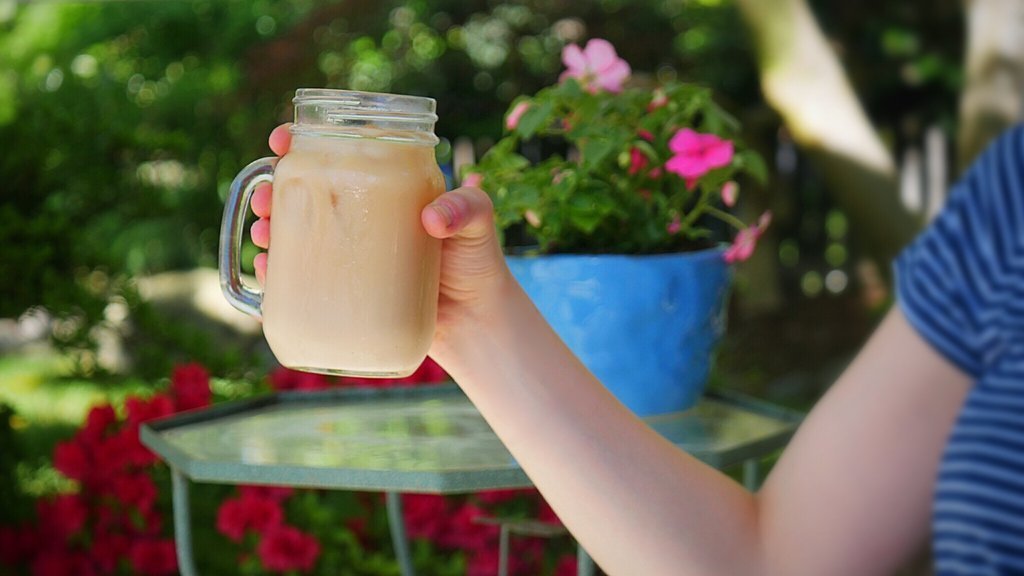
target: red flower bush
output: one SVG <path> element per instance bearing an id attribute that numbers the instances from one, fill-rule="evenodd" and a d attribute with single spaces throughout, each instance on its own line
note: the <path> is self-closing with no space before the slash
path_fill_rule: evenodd
<path id="1" fill-rule="evenodd" d="M 81 552 L 72 552 L 64 550 L 56 550 L 39 556 L 32 564 L 32 576 L 96 576 L 97 572 L 88 556 Z"/>
<path id="2" fill-rule="evenodd" d="M 171 392 L 174 399 L 176 409 L 180 411 L 204 407 L 210 405 L 211 395 L 209 384 L 209 372 L 197 362 L 178 366 L 174 369 L 171 380 Z"/>
<path id="3" fill-rule="evenodd" d="M 210 398 L 207 371 L 196 365 L 186 365 L 175 370 L 172 380 L 173 395 L 157 394 L 147 398 L 132 396 L 125 400 L 124 418 L 120 418 L 112 405 L 96 406 L 89 411 L 81 428 L 72 438 L 56 445 L 53 456 L 54 468 L 77 485 L 76 491 L 40 500 L 36 507 L 36 521 L 12 528 L 0 528 L 0 566 L 28 567 L 32 576 L 103 576 L 123 573 L 124 568 L 143 576 L 167 576 L 178 572 L 173 540 L 163 537 L 164 518 L 157 506 L 158 490 L 152 475 L 158 460 L 139 440 L 139 425 L 153 419 L 168 416 L 179 410 L 207 404 Z"/>
<path id="4" fill-rule="evenodd" d="M 285 516 L 279 501 L 259 495 L 244 495 L 239 498 L 226 500 L 218 510 L 217 519 L 217 530 L 235 542 L 240 542 L 250 530 L 261 535 L 271 528 L 281 525 Z"/>
<path id="5" fill-rule="evenodd" d="M 267 570 L 278 572 L 285 572 L 293 570 L 307 571 L 312 570 L 320 553 L 320 546 L 318 541 L 313 537 L 293 527 L 281 525 L 271 528 L 264 534 L 257 548 L 257 552 L 261 562 Z"/>
<path id="6" fill-rule="evenodd" d="M 153 473 L 164 470 L 158 460 L 139 440 L 139 427 L 147 421 L 210 404 L 209 375 L 200 365 L 188 364 L 174 369 L 169 392 L 146 397 L 127 397 L 122 413 L 109 404 L 91 408 L 77 434 L 54 447 L 54 468 L 77 485 L 73 491 L 41 499 L 36 504 L 36 520 L 14 527 L 0 526 L 0 574 L 31 574 L 35 576 L 167 576 L 178 573 L 174 541 L 170 540 Z M 214 526 L 236 550 L 239 564 L 248 573 L 308 573 L 316 568 L 323 553 L 316 529 L 324 530 L 323 511 L 317 510 L 319 521 L 299 520 L 314 531 L 308 534 L 289 524 L 286 509 L 299 514 L 316 508 L 319 496 L 303 491 L 294 506 L 287 506 L 296 493 L 291 487 L 239 486 L 236 495 L 220 502 Z M 521 517 L 524 502 L 533 514 L 552 521 L 558 521 L 533 490 L 503 490 L 456 498 L 431 495 L 407 495 L 402 498 L 409 537 L 427 541 L 442 551 L 465 553 L 467 576 L 492 576 L 497 573 L 499 528 L 488 519 L 514 508 Z M 369 380 L 327 377 L 281 369 L 271 374 L 269 382 L 275 390 L 307 390 L 338 386 L 390 386 L 437 382 L 447 377 L 438 365 L 429 360 L 409 378 L 393 380 Z M 380 549 L 388 537 L 380 522 L 368 517 L 382 513 L 380 497 L 360 496 L 363 516 L 339 517 L 333 530 L 350 530 L 369 555 Z M 542 574 L 544 542 L 535 538 L 514 538 L 509 573 L 522 576 Z M 337 555 L 321 563 L 323 567 L 337 566 Z"/>
<path id="7" fill-rule="evenodd" d="M 63 494 L 51 499 L 37 501 L 37 515 L 39 519 L 41 536 L 48 539 L 67 540 L 80 532 L 86 523 L 88 511 L 86 504 L 78 494 Z"/>
<path id="8" fill-rule="evenodd" d="M 174 540 L 139 540 L 132 544 L 129 555 L 132 566 L 140 574 L 147 576 L 169 576 L 177 572 L 177 561 Z"/>

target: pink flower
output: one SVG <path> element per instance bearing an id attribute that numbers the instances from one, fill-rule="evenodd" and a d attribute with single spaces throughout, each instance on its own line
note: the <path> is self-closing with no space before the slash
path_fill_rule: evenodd
<path id="1" fill-rule="evenodd" d="M 520 120 L 529 108 L 530 104 L 528 101 L 521 101 L 513 107 L 513 108 L 506 117 L 505 122 L 506 128 L 511 131 L 516 129 Z"/>
<path id="2" fill-rule="evenodd" d="M 732 161 L 734 151 L 732 142 L 721 138 L 713 134 L 701 134 L 690 129 L 685 128 L 678 131 L 669 142 L 669 147 L 675 154 L 665 165 L 666 170 L 674 173 L 688 181 L 689 189 L 689 181 L 698 179 L 714 169 L 726 166 Z"/>
<path id="3" fill-rule="evenodd" d="M 733 207 L 736 203 L 739 191 L 738 184 L 734 181 L 728 181 L 722 186 L 721 194 L 724 206 Z"/>
<path id="4" fill-rule="evenodd" d="M 139 540 L 134 542 L 129 552 L 130 561 L 136 572 L 146 576 L 169 576 L 177 572 L 178 567 L 174 541 L 169 539 L 162 540 Z"/>
<path id="5" fill-rule="evenodd" d="M 537 228 L 541 227 L 542 222 L 541 218 L 535 211 L 531 210 L 526 210 L 524 213 L 524 218 L 532 227 Z"/>
<path id="6" fill-rule="evenodd" d="M 631 72 L 630 65 L 618 56 L 612 44 L 605 40 L 596 38 L 590 40 L 582 51 L 576 44 L 566 45 L 562 53 L 562 60 L 567 69 L 560 75 L 560 81 L 570 78 L 576 78 L 591 94 L 603 90 L 615 93 L 621 92 L 623 84 Z"/>
<path id="7" fill-rule="evenodd" d="M 320 545 L 316 538 L 293 527 L 283 525 L 272 528 L 264 534 L 257 547 L 257 553 L 263 566 L 269 571 L 284 572 L 295 570 L 308 571 L 313 569 L 320 554 Z"/>
<path id="8" fill-rule="evenodd" d="M 760 217 L 757 225 L 740 230 L 735 238 L 733 243 L 726 251 L 723 257 L 727 263 L 741 262 L 750 258 L 756 247 L 757 242 L 764 233 L 771 221 L 771 212 L 766 212 Z"/>
<path id="9" fill-rule="evenodd" d="M 674 235 L 679 233 L 681 229 L 681 221 L 679 216 L 675 215 L 668 225 L 666 225 L 666 230 L 670 235 Z"/>
<path id="10" fill-rule="evenodd" d="M 644 153 L 634 146 L 630 151 L 630 165 L 628 169 L 628 175 L 635 175 L 641 172 L 649 163 L 648 159 Z"/>
<path id="11" fill-rule="evenodd" d="M 197 363 L 175 366 L 171 380 L 172 393 L 177 410 L 186 410 L 203 407 L 210 404 L 211 394 L 209 384 L 209 374 L 205 368 Z"/>
<path id="12" fill-rule="evenodd" d="M 483 179 L 483 175 L 479 173 L 468 173 L 463 179 L 462 186 L 467 187 L 473 187 L 478 188 L 482 185 Z"/>
<path id="13" fill-rule="evenodd" d="M 640 138 L 649 142 L 654 142 L 654 134 L 649 131 L 644 129 L 640 129 L 636 132 Z"/>
<path id="14" fill-rule="evenodd" d="M 249 530 L 261 533 L 282 524 L 285 515 L 278 501 L 267 498 L 251 496 L 225 500 L 218 509 L 216 525 L 217 530 L 235 542 L 240 542 Z"/>

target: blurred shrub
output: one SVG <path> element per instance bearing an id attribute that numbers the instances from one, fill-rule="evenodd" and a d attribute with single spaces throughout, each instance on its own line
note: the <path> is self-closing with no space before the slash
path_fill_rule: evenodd
<path id="1" fill-rule="evenodd" d="M 274 125 L 290 118 L 289 97 L 296 86 L 321 86 L 430 95 L 439 101 L 439 134 L 450 139 L 467 134 L 483 145 L 500 135 L 502 113 L 517 94 L 532 93 L 556 79 L 561 45 L 600 35 L 621 48 L 622 57 L 663 80 L 675 78 L 711 85 L 748 129 L 747 139 L 772 156 L 779 121 L 762 104 L 749 46 L 731 0 L 520 0 L 515 2 L 438 0 L 332 0 L 235 1 L 195 0 L 190 2 L 2 3 L 0 13 L 0 222 L 0 317 L 10 317 L 40 303 L 64 319 L 56 335 L 65 345 L 88 348 L 111 295 L 123 292 L 130 276 L 214 264 L 222 199 L 232 177 L 249 160 L 267 153 L 265 137 Z M 917 0 L 895 3 L 873 0 L 849 5 L 812 1 L 872 113 L 896 142 L 915 125 L 954 117 L 962 31 L 959 2 Z M 829 208 L 813 172 L 774 191 L 813 209 L 793 212 L 800 221 L 781 219 L 777 231 L 826 246 L 822 222 Z"/>

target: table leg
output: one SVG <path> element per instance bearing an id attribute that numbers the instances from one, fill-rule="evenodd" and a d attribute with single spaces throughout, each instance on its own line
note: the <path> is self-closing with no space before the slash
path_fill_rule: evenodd
<path id="1" fill-rule="evenodd" d="M 175 540 L 178 563 L 181 576 L 197 576 L 197 572 L 194 564 L 192 542 L 190 527 L 190 507 L 188 481 L 178 470 L 172 467 L 171 469 L 173 489 L 172 493 Z"/>
<path id="2" fill-rule="evenodd" d="M 415 571 L 412 561 L 405 526 L 400 494 L 393 492 L 386 492 L 386 506 L 393 545 L 402 576 L 415 576 Z"/>
<path id="3" fill-rule="evenodd" d="M 595 572 L 595 563 L 583 547 L 577 544 L 578 551 L 577 554 L 577 576 L 593 576 Z"/>
<path id="4" fill-rule="evenodd" d="M 754 492 L 759 488 L 760 482 L 760 459 L 756 458 L 747 459 L 743 464 L 743 484 L 749 491 Z"/>
<path id="5" fill-rule="evenodd" d="M 509 546 L 510 548 L 510 535 L 511 531 L 509 525 L 503 523 L 500 528 L 499 547 L 499 557 L 498 576 L 508 576 Z"/>

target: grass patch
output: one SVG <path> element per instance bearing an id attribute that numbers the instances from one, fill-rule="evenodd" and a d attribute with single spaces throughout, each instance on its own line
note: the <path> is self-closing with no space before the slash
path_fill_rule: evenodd
<path id="1" fill-rule="evenodd" d="M 152 387 L 138 379 L 108 380 L 75 378 L 69 377 L 71 364 L 67 359 L 52 351 L 34 351 L 0 358 L 0 402 L 11 406 L 16 412 L 10 425 L 18 432 L 35 425 L 55 425 L 76 426 L 83 421 L 90 408 L 98 404 L 122 401 L 126 395 L 145 393 Z"/>

